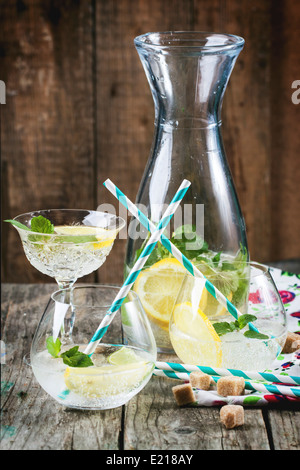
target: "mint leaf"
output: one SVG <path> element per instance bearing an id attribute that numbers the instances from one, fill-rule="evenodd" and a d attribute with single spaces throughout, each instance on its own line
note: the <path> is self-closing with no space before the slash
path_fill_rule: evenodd
<path id="1" fill-rule="evenodd" d="M 269 336 L 252 330 L 246 330 L 248 331 L 244 332 L 244 336 L 248 338 L 259 339 L 269 339 Z"/>
<path id="2" fill-rule="evenodd" d="M 58 337 L 54 343 L 53 336 L 49 336 L 46 341 L 47 347 L 48 352 L 55 358 L 62 358 L 64 363 L 69 366 L 74 367 L 88 367 L 94 364 L 88 355 L 79 351 L 78 352 L 79 346 L 75 346 L 70 349 L 66 351 L 60 355 L 59 354 L 61 347 L 61 342 Z"/>
<path id="3" fill-rule="evenodd" d="M 34 232 L 51 234 L 54 233 L 54 225 L 46 218 L 40 215 L 41 216 L 34 217 L 32 218 L 31 223 L 31 230 Z"/>
<path id="4" fill-rule="evenodd" d="M 219 252 L 212 258 L 212 262 L 215 263 L 219 263 L 221 255 L 222 252 Z"/>
<path id="5" fill-rule="evenodd" d="M 200 254 L 201 253 L 208 252 L 208 244 L 197 234 L 195 225 L 186 224 L 179 227 L 175 230 L 171 238 L 171 242 L 190 259 L 195 256 L 194 253 Z"/>
<path id="6" fill-rule="evenodd" d="M 9 222 L 17 227 L 25 230 L 30 231 L 41 233 L 50 234 L 54 233 L 54 226 L 49 220 L 42 216 L 36 216 L 38 217 L 33 217 L 31 221 L 31 228 L 30 228 L 23 224 L 19 222 L 12 219 L 5 220 L 5 222 Z M 44 237 L 37 235 L 30 234 L 27 239 L 33 242 L 45 241 L 45 237 Z"/>
<path id="7" fill-rule="evenodd" d="M 8 219 L 3 221 L 8 222 L 17 227 L 25 230 L 30 231 L 30 228 L 29 228 L 25 225 L 15 220 L 11 219 Z"/>
<path id="8" fill-rule="evenodd" d="M 221 336 L 227 333 L 234 331 L 238 331 L 243 328 L 250 322 L 252 322 L 257 319 L 254 315 L 246 314 L 242 315 L 238 318 L 238 319 L 233 322 L 227 323 L 229 322 L 217 322 L 213 324 L 213 326 L 218 335 Z M 247 331 L 244 336 L 252 337 L 256 337 L 257 336 L 246 335 Z M 257 334 L 256 332 L 253 333 Z"/>
<path id="9" fill-rule="evenodd" d="M 213 282 L 215 283 L 215 278 L 217 277 L 218 273 L 216 269 L 215 263 L 211 259 L 201 254 L 196 256 L 198 257 L 193 259 L 197 266 L 204 275 L 209 278 L 209 280 L 212 276 L 214 280 Z M 225 292 L 222 293 L 226 296 Z"/>
<path id="10" fill-rule="evenodd" d="M 235 268 L 234 264 L 224 260 L 222 263 L 222 270 L 225 271 L 234 271 L 236 270 L 236 266 Z"/>
<path id="11" fill-rule="evenodd" d="M 31 223 L 31 228 L 29 228 L 23 224 L 19 222 L 12 219 L 5 220 L 5 222 L 9 222 L 19 228 L 29 231 L 37 232 L 38 233 L 51 234 L 55 233 L 53 225 L 50 220 L 40 215 L 32 218 Z M 89 235 L 67 236 L 59 236 L 59 235 L 55 238 L 55 242 L 62 242 L 79 244 L 80 243 L 97 242 L 99 241 L 95 235 Z M 46 241 L 48 237 L 44 237 L 36 235 L 30 235 L 28 239 L 33 242 Z"/>
<path id="12" fill-rule="evenodd" d="M 233 294 L 232 303 L 238 308 L 244 304 L 247 301 L 249 288 L 249 280 L 240 278 L 239 280 L 237 277 L 238 281 L 238 286 L 236 290 L 235 290 Z"/>
<path id="13" fill-rule="evenodd" d="M 246 263 L 248 259 L 248 255 L 247 248 L 240 243 L 240 249 L 236 257 L 236 261 L 240 262 L 241 263 Z"/>
<path id="14" fill-rule="evenodd" d="M 227 322 L 217 322 L 213 324 L 213 326 L 218 336 L 221 336 L 225 334 L 233 331 L 236 329 L 234 321 L 229 323 Z"/>
<path id="15" fill-rule="evenodd" d="M 72 367 L 88 367 L 93 365 L 92 361 L 88 355 L 79 351 L 78 352 L 79 346 L 74 346 L 74 347 L 63 353 L 60 356 L 65 364 Z"/>
<path id="16" fill-rule="evenodd" d="M 249 314 L 244 314 L 239 317 L 237 321 L 240 329 L 244 328 L 247 324 L 256 320 L 257 318 L 256 316 Z"/>
<path id="17" fill-rule="evenodd" d="M 53 336 L 49 336 L 46 341 L 47 347 L 48 352 L 54 357 L 57 358 L 61 348 L 61 342 L 59 338 L 58 337 L 54 343 Z"/>

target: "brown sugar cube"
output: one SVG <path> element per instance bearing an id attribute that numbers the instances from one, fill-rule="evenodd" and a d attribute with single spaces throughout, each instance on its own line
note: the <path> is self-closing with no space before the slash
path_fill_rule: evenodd
<path id="1" fill-rule="evenodd" d="M 190 383 L 179 385 L 173 387 L 172 390 L 176 401 L 179 406 L 187 405 L 196 401 L 195 398 L 194 393 L 193 391 Z"/>
<path id="2" fill-rule="evenodd" d="M 242 395 L 244 394 L 245 386 L 245 381 L 243 377 L 225 376 L 227 377 L 222 377 L 218 380 L 217 385 L 217 393 L 222 396 L 235 396 Z"/>
<path id="3" fill-rule="evenodd" d="M 282 350 L 282 353 L 286 354 L 294 352 L 298 349 L 300 348 L 300 335 L 296 333 L 288 332 L 287 336 L 286 341 Z"/>
<path id="4" fill-rule="evenodd" d="M 239 405 L 224 405 L 220 410 L 220 419 L 227 429 L 231 429 L 244 424 L 244 410 L 243 406 Z"/>
<path id="5" fill-rule="evenodd" d="M 203 390 L 209 390 L 212 380 L 212 379 L 209 375 L 204 373 L 201 371 L 195 371 L 190 374 L 189 379 L 190 377 L 190 383 L 192 387 L 197 388 Z"/>

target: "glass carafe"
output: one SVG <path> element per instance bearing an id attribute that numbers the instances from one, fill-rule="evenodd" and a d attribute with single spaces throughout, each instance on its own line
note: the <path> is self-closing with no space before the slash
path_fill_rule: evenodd
<path id="1" fill-rule="evenodd" d="M 221 133 L 221 109 L 224 93 L 235 62 L 244 44 L 243 38 L 232 35 L 197 32 L 164 32 L 160 33 L 150 33 L 137 37 L 134 42 L 146 74 L 152 92 L 155 108 L 155 126 L 152 147 L 136 199 L 137 204 L 153 223 L 157 224 L 184 177 L 192 182 L 180 208 L 176 213 L 166 234 L 189 259 L 204 263 L 206 273 L 208 265 L 214 270 L 221 266 L 231 269 L 231 259 L 249 260 L 245 224 L 224 150 Z M 127 270 L 132 266 L 148 236 L 147 231 L 139 226 L 136 220 L 131 221 L 125 263 Z M 171 255 L 159 243 L 146 264 L 146 269 L 154 265 L 166 269 Z M 171 272 L 174 266 L 171 262 Z"/>

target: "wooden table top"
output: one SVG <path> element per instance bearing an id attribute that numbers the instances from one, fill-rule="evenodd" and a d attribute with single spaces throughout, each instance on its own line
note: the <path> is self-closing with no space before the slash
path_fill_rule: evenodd
<path id="1" fill-rule="evenodd" d="M 23 357 L 29 350 L 33 335 L 50 295 L 56 288 L 54 284 L 2 284 L 2 340 L 5 345 L 5 364 L 2 360 L 1 397 L 1 450 L 59 450 L 154 451 L 184 451 L 183 455 L 192 450 L 300 450 L 300 412 L 299 405 L 288 403 L 270 406 L 245 408 L 245 425 L 228 431 L 220 422 L 218 407 L 177 407 L 171 387 L 179 382 L 168 378 L 153 377 L 144 389 L 124 406 L 112 410 L 100 411 L 81 411 L 64 408 L 48 396 L 35 380 L 30 367 L 24 364 Z M 158 360 L 169 360 L 161 355 Z"/>

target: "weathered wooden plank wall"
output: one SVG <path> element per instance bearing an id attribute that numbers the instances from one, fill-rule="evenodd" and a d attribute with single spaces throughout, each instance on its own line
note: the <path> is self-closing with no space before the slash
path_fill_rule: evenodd
<path id="1" fill-rule="evenodd" d="M 12 217 L 19 213 L 39 208 L 60 207 L 97 208 L 102 202 L 117 204 L 101 185 L 108 176 L 134 200 L 148 156 L 152 139 L 154 110 L 149 88 L 133 42 L 135 36 L 148 31 L 177 30 L 205 30 L 237 34 L 245 37 L 246 45 L 238 60 L 225 95 L 223 110 L 223 134 L 226 151 L 246 221 L 251 257 L 262 262 L 300 257 L 299 178 L 299 156 L 300 142 L 299 121 L 300 106 L 292 102 L 292 81 L 299 79 L 299 37 L 300 3 L 293 0 L 272 1 L 268 0 L 151 0 L 63 0 L 0 0 L 0 79 L 6 83 L 6 104 L 1 106 L 1 127 L 2 219 Z M 2 281 L 7 282 L 42 282 L 48 280 L 28 264 L 15 231 L 4 224 L 2 231 Z M 108 260 L 96 275 L 88 278 L 102 282 L 121 282 L 126 240 L 118 240 Z"/>

